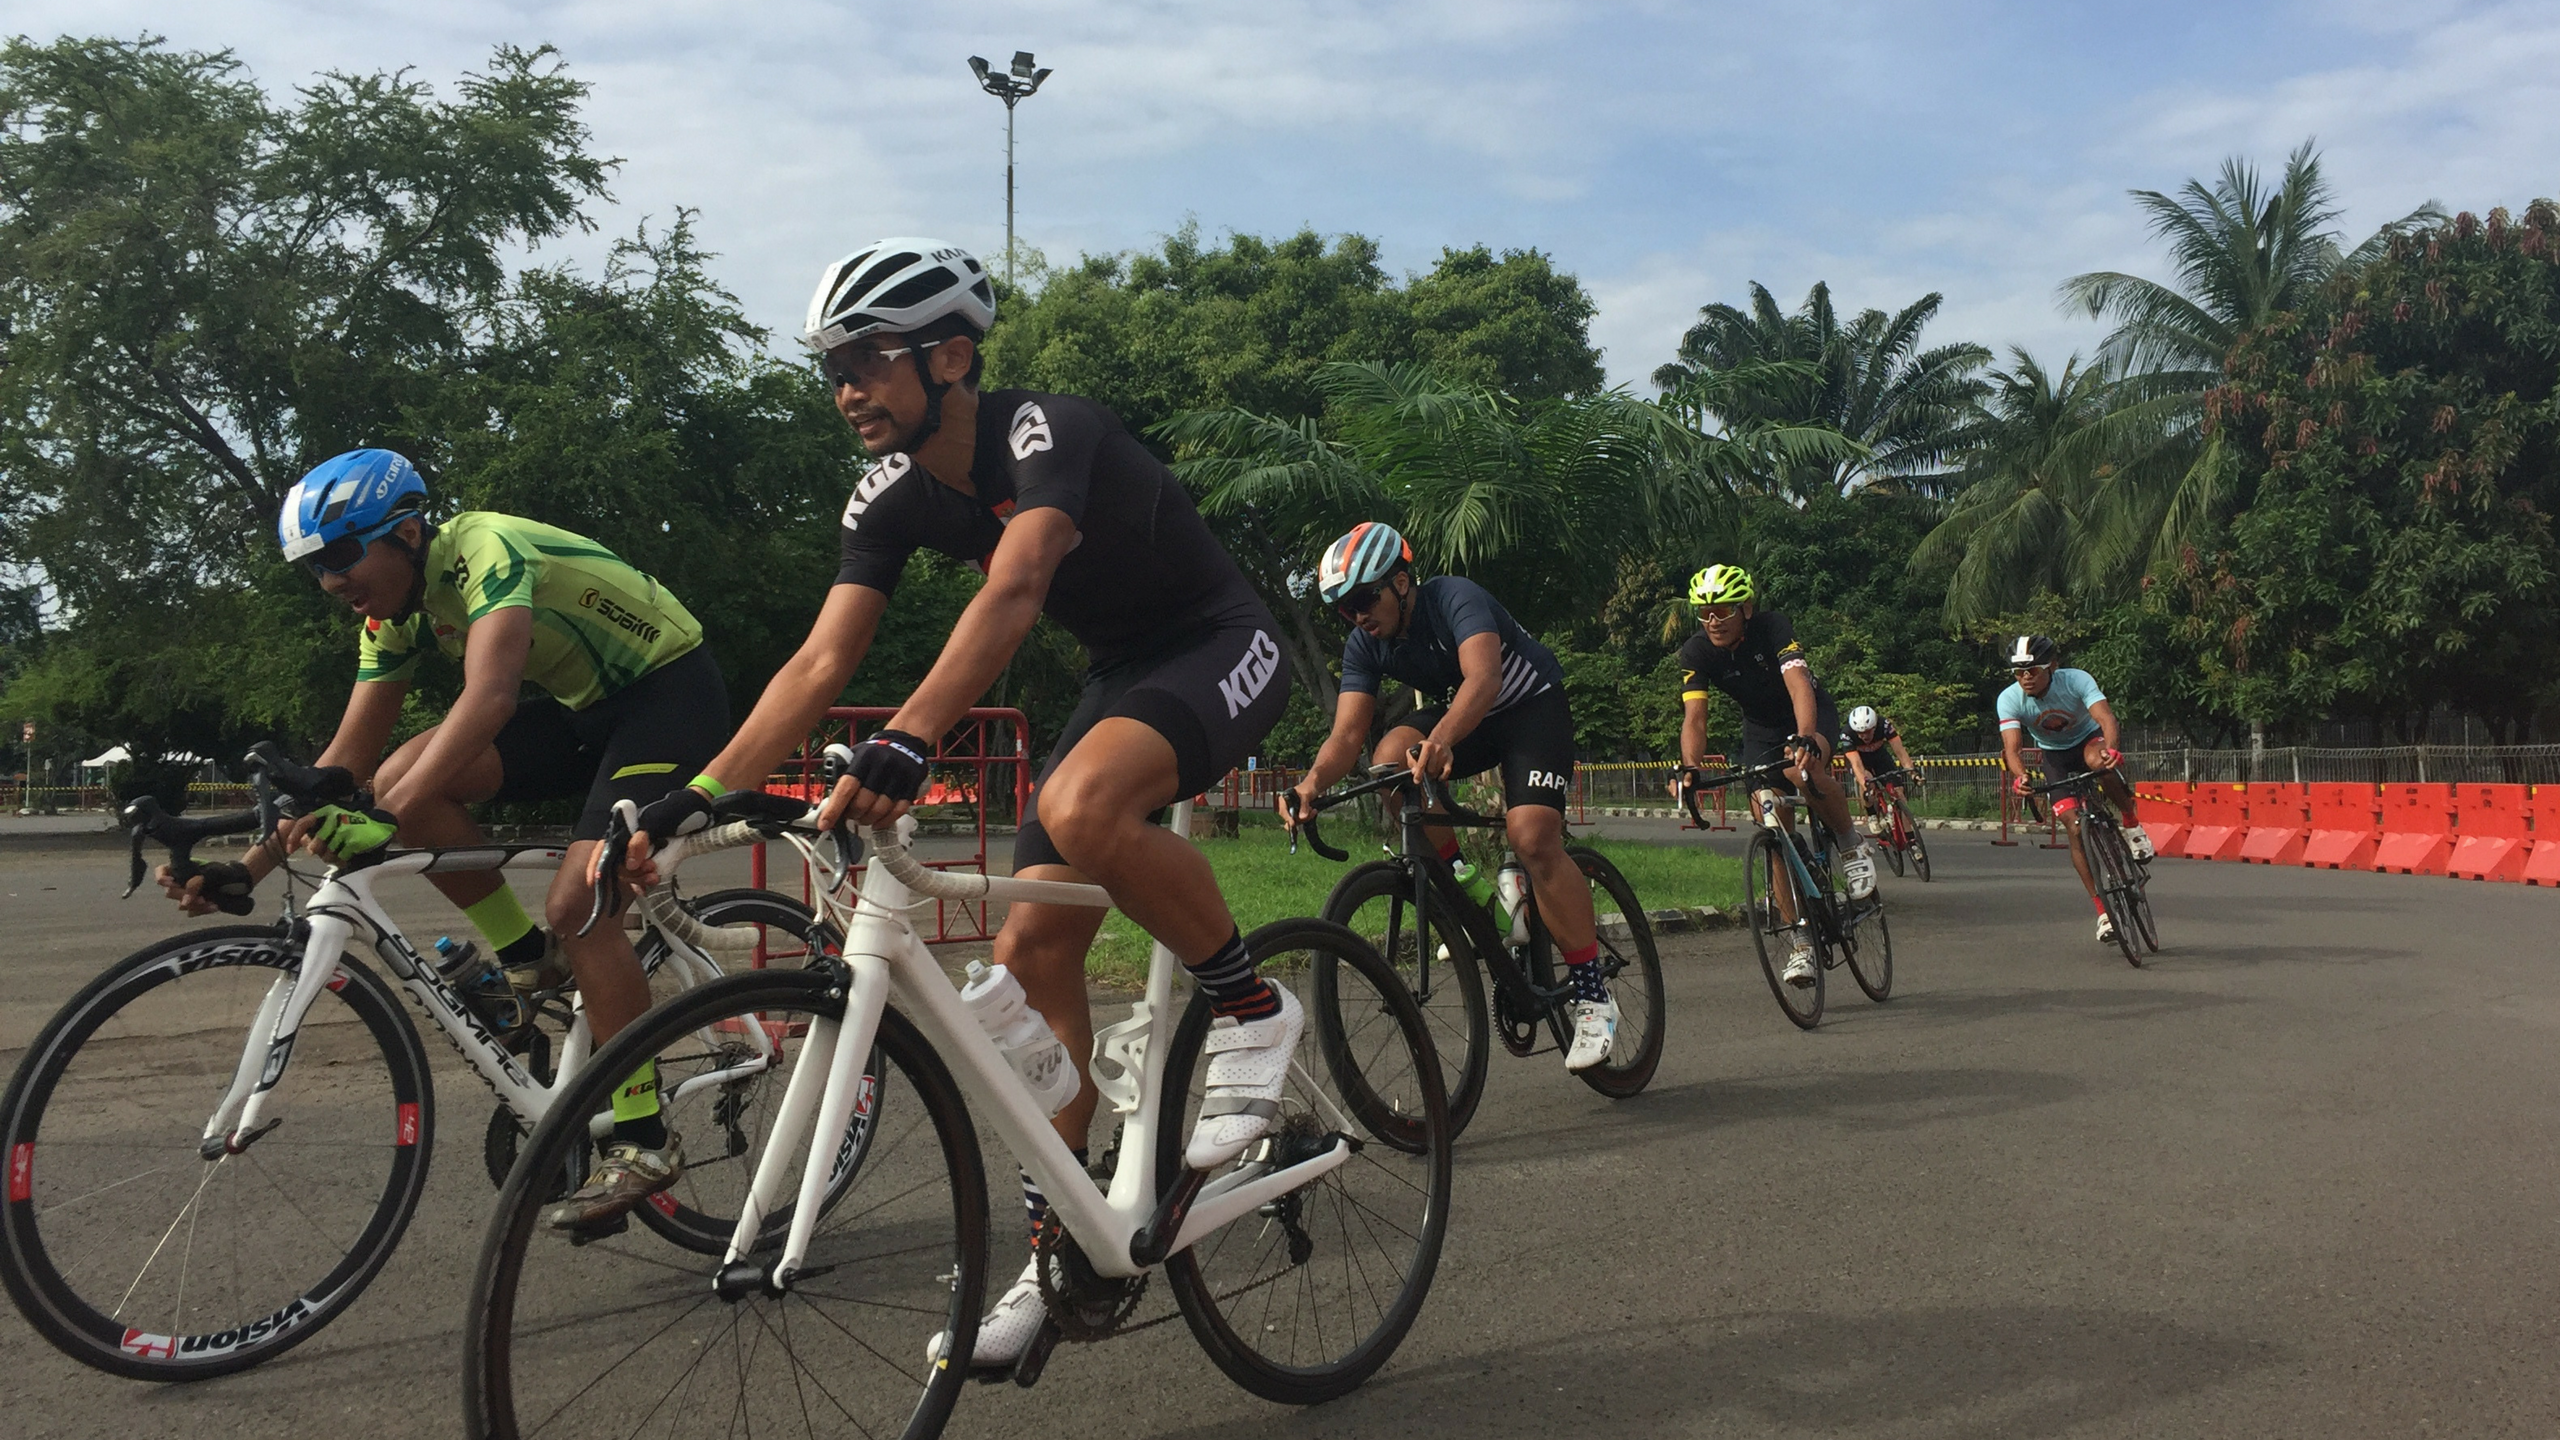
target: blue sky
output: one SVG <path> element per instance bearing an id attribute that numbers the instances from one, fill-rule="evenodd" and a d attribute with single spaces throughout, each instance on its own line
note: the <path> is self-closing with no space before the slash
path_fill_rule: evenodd
<path id="1" fill-rule="evenodd" d="M 875 234 L 920 233 L 1002 251 L 1002 107 L 976 90 L 963 61 L 1031 49 L 1058 73 L 1021 111 L 1021 236 L 1053 258 L 1150 246 L 1190 218 L 1206 233 L 1358 230 L 1381 240 L 1394 269 L 1426 269 L 1443 246 L 1539 247 L 1591 289 L 1611 377 L 1639 388 L 1704 302 L 1739 301 L 1758 279 L 1791 305 L 1824 278 L 1843 307 L 1897 307 L 1933 289 L 1947 296 L 1933 339 L 2025 346 L 2049 361 L 2095 345 L 2097 329 L 2055 311 L 2054 285 L 2085 269 L 2162 270 L 2125 190 L 2170 189 L 2240 153 L 2271 169 L 2303 138 L 2318 137 L 2355 238 L 2426 200 L 2479 209 L 2560 193 L 2560 5 L 2351 1 L 2322 4 L 1829 3 L 1788 5 L 1264 0 L 1249 6 L 1142 0 L 882 7 L 800 0 L 727 5 L 259 0 L 16 0 L 6 24 L 26 34 L 159 32 L 181 46 L 233 49 L 273 91 L 325 70 L 413 69 L 441 85 L 479 64 L 496 42 L 551 43 L 595 90 L 587 112 L 600 150 L 626 159 L 600 223 L 607 236 L 690 204 L 722 278 L 760 323 L 794 332 L 820 265 Z M 591 261 L 603 240 L 587 237 L 546 252 Z"/>

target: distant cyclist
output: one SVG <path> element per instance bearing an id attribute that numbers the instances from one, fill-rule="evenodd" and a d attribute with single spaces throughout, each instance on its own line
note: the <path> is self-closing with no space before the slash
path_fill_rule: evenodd
<path id="1" fill-rule="evenodd" d="M 854 487 L 839 521 L 840 563 L 809 637 L 772 680 L 734 740 L 690 783 L 644 811 L 629 878 L 636 887 L 657 882 L 651 844 L 707 823 L 709 802 L 729 789 L 755 786 L 806 739 L 866 658 L 908 559 L 924 548 L 970 563 L 986 575 L 925 677 L 883 729 L 855 745 L 851 772 L 825 803 L 822 819 L 884 826 L 913 806 L 933 747 L 990 688 L 1044 612 L 1084 646 L 1090 662 L 1082 695 L 1046 760 L 1014 841 L 1016 876 L 1099 883 L 1120 909 L 1177 955 L 1212 1008 L 1205 1096 L 1185 1157 L 1199 1171 L 1223 1167 L 1269 1131 L 1305 1021 L 1295 995 L 1260 978 L 1200 849 L 1149 820 L 1154 811 L 1203 790 L 1254 753 L 1285 707 L 1290 682 L 1271 615 L 1167 467 L 1094 400 L 1025 390 L 981 390 L 982 341 L 995 317 L 993 289 L 976 257 L 939 241 L 901 237 L 867 245 L 824 269 L 803 331 L 838 410 L 877 462 Z M 1094 1045 L 1084 958 L 1106 913 L 1097 907 L 1014 902 L 994 948 L 1082 1072 Z M 1048 1314 L 1030 1265 L 979 1326 L 970 1369 L 1007 1372 L 1020 1361 Z M 1052 1122 L 1082 1160 L 1098 1092 L 1087 1083 Z M 1025 1172 L 1025 1205 L 1036 1227 L 1047 1204 Z M 946 1363 L 948 1337 L 935 1335 L 927 1359 Z"/>
<path id="2" fill-rule="evenodd" d="M 1455 575 L 1416 581 L 1411 546 L 1392 527 L 1372 521 L 1356 527 L 1325 550 L 1317 570 L 1318 593 L 1349 625 L 1334 725 L 1293 794 L 1301 811 L 1356 763 L 1376 715 L 1381 684 L 1391 677 L 1437 699 L 1388 730 L 1373 751 L 1377 763 L 1407 763 L 1417 779 L 1463 777 L 1499 768 L 1504 784 L 1506 833 L 1566 963 L 1576 1033 L 1565 1060 L 1569 1071 L 1587 1070 L 1608 1058 L 1619 1013 L 1601 975 L 1589 885 L 1564 848 L 1564 814 L 1574 763 L 1574 732 L 1558 661 L 1483 588 Z M 1427 832 L 1444 860 L 1455 863 L 1460 848 L 1453 830 L 1435 827 Z M 1283 821 L 1294 826 L 1294 811 L 1283 805 Z"/>
<path id="3" fill-rule="evenodd" d="M 1904 772 L 1915 785 L 1922 777 L 1894 723 L 1871 706 L 1859 705 L 1848 713 L 1846 728 L 1839 736 L 1836 752 L 1845 758 L 1852 773 L 1851 793 L 1871 820 L 1871 830 L 1881 834 L 1884 813 L 1880 806 L 1871 802 L 1870 793 L 1877 777 L 1890 769 Z M 1880 767 L 1876 762 L 1889 750 L 1894 763 L 1891 767 Z"/>
<path id="4" fill-rule="evenodd" d="M 1854 899 L 1873 895 L 1877 865 L 1867 837 L 1854 826 L 1844 795 L 1830 776 L 1831 741 L 1842 728 L 1834 700 L 1819 683 L 1786 615 L 1757 607 L 1754 579 L 1739 566 L 1717 563 L 1692 577 L 1687 597 L 1702 626 L 1680 649 L 1684 714 L 1681 736 L 1684 786 L 1694 785 L 1702 773 L 1712 689 L 1721 689 L 1739 704 L 1743 717 L 1741 766 L 1748 768 L 1788 758 L 1795 767 L 1767 784 L 1787 794 L 1801 788 L 1811 808 L 1845 848 L 1840 869 Z M 1809 988 L 1818 978 L 1811 940 L 1800 928 L 1790 877 L 1782 871 L 1771 880 L 1782 922 L 1790 927 L 1790 959 L 1782 978 L 1790 985 Z"/>
<path id="5" fill-rule="evenodd" d="M 422 516 L 428 489 L 409 460 L 386 449 L 345 452 L 312 470 L 285 497 L 278 525 L 285 558 L 306 563 L 326 592 L 364 616 L 355 685 L 334 737 L 317 761 L 371 780 L 373 809 L 325 805 L 287 834 L 340 863 L 353 863 L 391 843 L 447 849 L 486 843 L 466 807 L 481 802 L 585 798 L 545 904 L 548 932 L 534 924 L 497 870 L 427 875 L 480 929 L 518 989 L 548 989 L 574 978 L 596 1044 L 608 1041 L 650 1005 L 649 985 L 630 939 L 618 924 L 576 936 L 591 909 L 585 871 L 616 801 L 654 801 L 714 753 L 728 732 L 727 688 L 696 620 L 673 594 L 596 542 L 558 528 L 495 512 L 464 511 L 437 525 Z M 581 1224 L 609 1219 L 676 1182 L 684 1165 L 680 1138 L 662 1123 L 653 1061 L 615 1093 L 613 1127 L 593 1176 L 557 1209 Z M 463 691 L 442 719 L 383 758 L 423 654 L 432 649 L 461 662 Z M 261 845 L 180 888 L 161 881 L 191 914 L 213 908 L 209 892 L 243 895 L 276 866 L 280 850 Z M 545 693 L 520 699 L 527 682 Z"/>
<path id="6" fill-rule="evenodd" d="M 2016 636 L 2007 659 L 2016 681 L 1998 697 L 1997 710 L 2006 768 L 2021 796 L 2033 782 L 2024 759 L 2024 740 L 2032 734 L 2044 777 L 2053 781 L 2093 771 L 2102 791 L 2120 813 L 2124 835 L 2136 861 L 2153 859 L 2153 844 L 2136 817 L 2135 797 L 2120 774 L 2119 723 L 2095 679 L 2084 670 L 2057 667 L 2056 643 L 2041 635 Z M 2098 912 L 2096 935 L 2100 944 L 2114 941 L 2114 930 L 2081 842 L 2074 797 L 2057 799 L 2053 809 L 2068 831 L 2073 863 Z"/>

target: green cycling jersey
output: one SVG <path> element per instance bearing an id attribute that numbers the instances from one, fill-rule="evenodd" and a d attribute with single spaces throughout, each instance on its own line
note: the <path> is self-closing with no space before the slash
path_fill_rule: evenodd
<path id="1" fill-rule="evenodd" d="M 473 622 L 498 609 L 521 606 L 532 610 L 532 641 L 523 676 L 573 711 L 585 709 L 695 648 L 702 641 L 699 623 L 672 593 L 592 539 L 534 521 L 492 512 L 462 512 L 443 524 L 427 547 L 426 580 L 418 611 L 401 621 L 367 620 L 360 645 L 359 681 L 408 681 L 428 643 L 457 660 L 464 654 L 466 632 Z"/>

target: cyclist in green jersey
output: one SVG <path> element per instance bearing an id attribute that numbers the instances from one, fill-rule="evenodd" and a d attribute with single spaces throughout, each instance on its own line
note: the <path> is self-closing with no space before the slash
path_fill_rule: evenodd
<path id="1" fill-rule="evenodd" d="M 285 499 L 278 529 L 286 556 L 309 564 L 325 591 L 365 616 L 356 682 L 335 736 L 317 761 L 371 780 L 373 806 L 325 806 L 243 861 L 214 866 L 183 887 L 162 883 L 189 913 L 245 908 L 250 891 L 296 841 L 335 863 L 355 863 L 389 843 L 446 849 L 485 842 L 466 806 L 491 800 L 587 799 L 545 903 L 548 932 L 535 924 L 496 870 L 427 876 L 476 924 L 520 989 L 552 989 L 574 976 L 599 1047 L 649 1006 L 649 987 L 629 938 L 618 925 L 575 936 L 588 914 L 587 861 L 617 800 L 647 803 L 680 784 L 716 752 L 730 730 L 725 685 L 695 619 L 674 595 L 593 540 L 521 517 L 466 511 L 436 525 L 424 519 L 425 485 L 405 457 L 380 449 L 348 452 L 314 469 Z M 616 1093 L 614 1134 L 590 1183 L 556 1208 L 555 1229 L 595 1225 L 673 1183 L 682 1169 L 681 1144 L 659 1119 L 654 1062 Z M 442 721 L 383 756 L 422 657 L 430 648 L 461 662 L 464 690 Z M 527 681 L 546 694 L 519 700 Z"/>

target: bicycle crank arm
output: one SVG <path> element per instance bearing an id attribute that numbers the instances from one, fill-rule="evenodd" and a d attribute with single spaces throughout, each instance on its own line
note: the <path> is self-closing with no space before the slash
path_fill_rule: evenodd
<path id="1" fill-rule="evenodd" d="M 1147 1223 L 1131 1236 L 1129 1247 L 1131 1259 L 1141 1269 L 1150 1268 L 1162 1261 L 1173 1249 L 1171 1242 L 1188 1215 L 1191 1205 L 1207 1184 L 1208 1174 L 1185 1166 L 1172 1190 L 1161 1200 Z"/>

